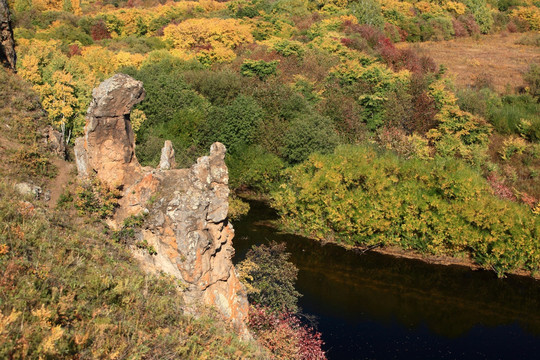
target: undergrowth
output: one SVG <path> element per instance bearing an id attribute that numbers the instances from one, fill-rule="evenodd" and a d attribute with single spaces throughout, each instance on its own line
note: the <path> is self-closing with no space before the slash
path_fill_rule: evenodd
<path id="1" fill-rule="evenodd" d="M 68 213 L 48 210 L 23 201 L 9 186 L 1 184 L 0 192 L 0 271 L 3 275 L 0 279 L 0 358 L 57 359 L 77 358 L 158 359 L 170 358 L 227 359 L 257 358 L 256 351 L 252 345 L 240 341 L 236 335 L 223 324 L 213 319 L 214 315 L 204 310 L 198 320 L 185 314 L 176 281 L 165 275 L 154 276 L 144 273 L 123 246 L 108 238 L 96 228 L 87 225 L 82 227 Z"/>

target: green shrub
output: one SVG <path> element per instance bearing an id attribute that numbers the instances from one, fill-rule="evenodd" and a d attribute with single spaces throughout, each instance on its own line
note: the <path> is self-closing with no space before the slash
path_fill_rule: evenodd
<path id="1" fill-rule="evenodd" d="M 135 231 L 141 227 L 144 223 L 144 216 L 140 215 L 133 215 L 128 217 L 124 220 L 123 225 L 119 230 L 113 232 L 111 237 L 115 241 L 122 244 L 127 244 L 131 241 L 135 239 Z"/>
<path id="2" fill-rule="evenodd" d="M 277 156 L 264 150 L 260 145 L 254 145 L 243 148 L 234 154 L 227 154 L 226 161 L 229 170 L 230 178 L 229 184 L 232 189 L 247 187 L 261 193 L 268 193 L 279 181 L 281 171 L 285 165 L 283 161 Z"/>
<path id="3" fill-rule="evenodd" d="M 206 99 L 191 88 L 184 79 L 184 73 L 199 66 L 170 57 L 166 57 L 155 63 L 149 62 L 138 70 L 131 68 L 122 69 L 124 72 L 143 82 L 147 94 L 145 100 L 136 107 L 143 111 L 147 118 L 141 126 L 137 133 L 137 156 L 142 164 L 155 166 L 159 162 L 160 152 L 165 140 L 171 140 L 177 152 L 177 162 L 179 166 L 186 166 L 190 164 L 207 149 L 200 149 L 206 144 L 203 139 L 208 109 L 210 105 Z"/>
<path id="4" fill-rule="evenodd" d="M 315 152 L 328 153 L 332 151 L 337 145 L 339 141 L 338 137 L 333 127 L 332 121 L 326 117 L 315 113 L 302 116 L 292 121 L 283 139 L 284 145 L 282 149 L 283 155 L 288 162 L 292 164 L 301 162 L 308 158 L 309 155 Z"/>
<path id="5" fill-rule="evenodd" d="M 313 155 L 306 161 L 288 170 L 284 182 L 274 194 L 273 207 L 279 210 L 284 228 L 317 238 L 322 238 L 355 245 L 391 245 L 430 254 L 465 255 L 484 267 L 497 270 L 498 274 L 522 268 L 534 272 L 540 270 L 540 218 L 533 215 L 527 207 L 496 198 L 492 195 L 490 187 L 482 177 L 462 162 L 451 159 L 438 158 L 429 162 L 414 159 L 402 160 L 388 153 L 379 153 L 368 146 L 341 146 L 331 155 Z"/>
<path id="6" fill-rule="evenodd" d="M 473 15 L 475 20 L 480 28 L 480 31 L 484 34 L 489 33 L 492 27 L 494 21 L 492 15 L 491 11 L 487 4 L 487 0 L 467 0 L 463 2 L 467 5 L 469 10 Z"/>
<path id="7" fill-rule="evenodd" d="M 518 134 L 524 130 L 523 125 L 523 121 L 528 122 L 525 135 L 533 141 L 540 141 L 540 104 L 529 94 L 523 94 L 521 95 L 506 95 L 501 98 L 501 102 L 490 105 L 489 110 L 489 119 L 497 131 L 504 134 Z"/>
<path id="8" fill-rule="evenodd" d="M 240 95 L 230 105 L 223 107 L 213 107 L 210 112 L 208 122 L 209 130 L 211 135 L 209 139 L 222 142 L 227 148 L 230 154 L 236 153 L 245 145 L 250 145 L 255 141 L 257 133 L 263 118 L 263 110 L 251 96 Z"/>
<path id="9" fill-rule="evenodd" d="M 101 45 L 106 46 L 109 50 L 114 51 L 120 51 L 120 50 L 132 53 L 148 54 L 152 51 L 157 50 L 164 49 L 166 46 L 164 42 L 161 38 L 157 37 L 144 37 L 133 35 L 125 37 L 112 39 L 105 39 L 100 42 Z"/>
<path id="10" fill-rule="evenodd" d="M 238 220 L 242 217 L 248 214 L 250 207 L 249 203 L 246 202 L 239 198 L 235 196 L 229 196 L 229 203 L 228 218 L 234 221 L 234 220 Z"/>
<path id="11" fill-rule="evenodd" d="M 540 98 L 540 65 L 533 63 L 531 63 L 528 70 L 524 75 L 524 80 L 528 87 L 528 90 L 531 95 L 535 97 Z"/>
<path id="12" fill-rule="evenodd" d="M 192 88 L 207 99 L 214 105 L 223 105 L 230 104 L 239 94 L 242 88 L 241 78 L 231 70 L 213 71 L 204 68 L 204 70 L 194 71 L 189 71 L 183 74 L 187 83 L 191 85 Z"/>
<path id="13" fill-rule="evenodd" d="M 436 17 L 429 20 L 429 23 L 433 30 L 433 34 L 430 40 L 440 41 L 441 40 L 447 40 L 451 39 L 454 35 L 454 30 L 452 22 L 449 18 L 445 17 Z"/>
<path id="14" fill-rule="evenodd" d="M 38 39 L 47 40 L 56 39 L 61 41 L 67 45 L 78 42 L 83 45 L 86 46 L 93 44 L 92 37 L 79 28 L 69 24 L 64 23 L 45 32 L 38 32 L 35 37 Z"/>
<path id="15" fill-rule="evenodd" d="M 479 90 L 471 88 L 467 88 L 463 89 L 459 89 L 456 93 L 458 106 L 463 110 L 484 118 L 489 118 L 489 108 L 502 105 L 500 97 L 493 91 L 488 88 L 486 88 Z"/>
<path id="16" fill-rule="evenodd" d="M 364 24 L 373 26 L 382 29 L 385 22 L 379 2 L 372 0 L 358 0 L 360 1 L 351 2 L 349 5 L 350 12 L 358 19 L 358 24 Z"/>
<path id="17" fill-rule="evenodd" d="M 284 40 L 280 40 L 273 45 L 273 49 L 282 56 L 287 57 L 294 55 L 300 59 L 304 54 L 304 49 L 301 43 L 297 41 Z"/>
<path id="18" fill-rule="evenodd" d="M 96 177 L 92 177 L 92 178 L 78 185 L 75 191 L 75 202 L 74 204 L 80 215 L 96 215 L 100 218 L 111 217 L 118 204 L 118 200 L 121 195 L 120 191 L 104 184 Z"/>
<path id="19" fill-rule="evenodd" d="M 267 62 L 263 60 L 254 60 L 246 59 L 243 63 L 240 68 L 241 74 L 247 77 L 257 77 L 261 80 L 266 80 L 269 76 L 276 75 L 277 71 L 277 67 L 278 61 L 273 61 Z"/>
<path id="20" fill-rule="evenodd" d="M 291 312 L 296 313 L 298 310 L 297 302 L 300 295 L 295 288 L 295 283 L 297 279 L 298 269 L 289 260 L 291 254 L 286 252 L 286 247 L 284 243 L 278 244 L 274 242 L 268 245 L 253 246 L 248 252 L 245 259 L 238 266 L 238 270 L 240 278 L 246 285 L 248 294 L 248 298 L 252 304 L 265 307 L 270 310 L 277 312 Z"/>

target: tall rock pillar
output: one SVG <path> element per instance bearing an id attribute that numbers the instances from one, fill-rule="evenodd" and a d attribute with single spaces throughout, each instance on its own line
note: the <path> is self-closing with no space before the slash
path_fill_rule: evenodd
<path id="1" fill-rule="evenodd" d="M 228 171 L 225 161 L 225 145 L 216 142 L 211 146 L 209 155 L 200 157 L 194 165 L 187 169 L 168 169 L 174 164 L 172 144 L 167 141 L 164 147 L 161 166 L 156 169 L 141 168 L 136 158 L 133 132 L 129 118 L 130 109 L 144 98 L 145 93 L 141 83 L 126 75 L 119 74 L 105 81 L 93 91 L 93 100 L 88 110 L 84 137 L 76 140 L 75 152 L 79 174 L 82 178 L 94 175 L 107 184 L 123 189 L 123 196 L 113 219 L 119 227 L 127 216 L 145 213 L 145 224 L 138 236 L 156 249 L 157 254 L 150 255 L 146 252 L 134 249 L 135 255 L 149 271 L 163 271 L 176 277 L 185 285 L 184 298 L 188 304 L 206 304 L 214 306 L 225 318 L 230 320 L 240 334 L 250 336 L 247 329 L 248 303 L 244 288 L 238 279 L 232 262 L 234 229 L 227 219 L 228 209 Z"/>

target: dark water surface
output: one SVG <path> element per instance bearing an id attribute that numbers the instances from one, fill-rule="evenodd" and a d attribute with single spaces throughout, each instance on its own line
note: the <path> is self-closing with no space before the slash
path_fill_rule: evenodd
<path id="1" fill-rule="evenodd" d="M 453 266 L 430 265 L 417 260 L 403 259 L 375 253 L 360 254 L 332 244 L 322 245 L 316 241 L 293 235 L 282 234 L 261 223 L 277 217 L 264 203 L 252 201 L 250 213 L 242 221 L 234 223 L 236 234 L 234 241 L 236 251 L 235 262 L 241 261 L 251 245 L 274 241 L 287 243 L 287 252 L 293 253 L 291 259 L 299 269 L 297 288 L 303 295 L 299 303 L 305 313 L 315 316 L 324 340 L 328 359 L 540 359 L 540 281 L 514 276 L 498 280 L 494 273 Z"/>

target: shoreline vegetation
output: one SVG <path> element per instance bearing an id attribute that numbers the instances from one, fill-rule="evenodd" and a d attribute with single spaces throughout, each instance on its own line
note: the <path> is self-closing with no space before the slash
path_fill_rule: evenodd
<path id="1" fill-rule="evenodd" d="M 472 259 L 464 257 L 456 257 L 445 255 L 437 255 L 423 254 L 417 251 L 410 249 L 404 249 L 397 246 L 381 246 L 380 244 L 372 245 L 352 245 L 327 239 L 310 236 L 300 231 L 293 231 L 285 229 L 279 219 L 274 220 L 265 220 L 256 222 L 255 224 L 272 228 L 284 234 L 306 237 L 323 245 L 330 244 L 339 246 L 349 251 L 353 251 L 361 255 L 368 252 L 374 252 L 399 258 L 403 258 L 422 261 L 433 265 L 454 266 L 461 266 L 469 268 L 474 271 L 481 270 L 497 272 L 492 269 L 487 269 L 476 263 Z M 269 198 L 264 196 L 259 196 L 243 192 L 239 195 L 242 199 L 262 202 L 266 206 L 271 207 Z M 507 273 L 509 275 L 529 277 L 540 281 L 540 274 L 534 274 L 528 271 L 518 269 Z"/>
<path id="2" fill-rule="evenodd" d="M 522 270 L 537 274 L 540 269 L 540 218 L 526 206 L 493 196 L 489 184 L 478 172 L 456 159 L 438 158 L 428 161 L 417 159 L 406 160 L 372 146 L 339 146 L 333 154 L 326 155 L 314 154 L 305 162 L 287 170 L 282 183 L 272 194 L 273 200 L 272 205 L 281 217 L 284 229 L 296 229 L 312 237 L 329 239 L 348 244 L 395 246 L 437 256 L 446 255 L 469 258 L 483 268 L 494 270 L 501 278 L 506 273 Z"/>

